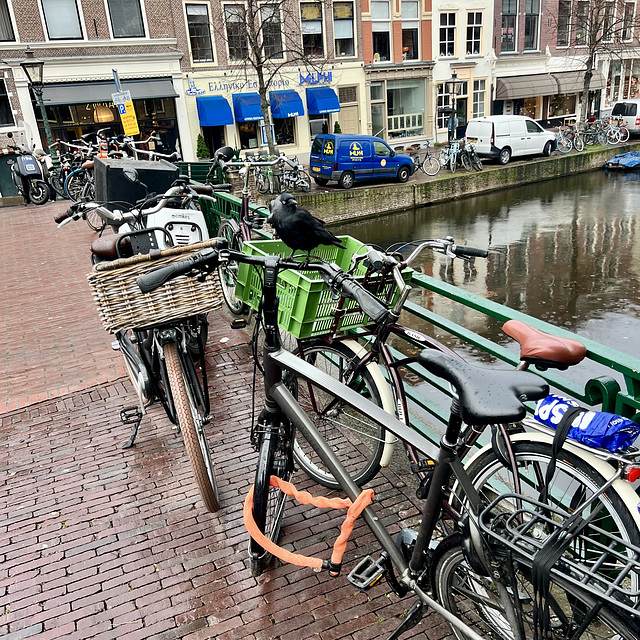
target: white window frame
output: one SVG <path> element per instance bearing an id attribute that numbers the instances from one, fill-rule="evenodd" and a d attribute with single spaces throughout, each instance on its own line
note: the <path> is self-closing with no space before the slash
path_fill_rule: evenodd
<path id="1" fill-rule="evenodd" d="M 523 45 L 523 51 L 538 51 L 540 44 L 541 14 L 542 16 L 541 10 L 542 0 L 524 0 L 525 6 L 524 10 L 525 28 L 525 41 Z M 531 16 L 537 16 L 536 25 L 536 34 L 535 41 L 531 47 L 526 47 L 526 25 L 527 19 Z M 530 2 L 538 2 L 538 8 L 537 13 L 527 13 L 527 4 Z"/>
<path id="2" fill-rule="evenodd" d="M 402 11 L 403 5 L 415 5 L 416 9 L 416 17 L 402 15 L 401 36 L 404 43 L 404 30 L 413 31 L 414 29 L 417 33 L 417 54 L 416 58 L 408 58 L 409 61 L 414 61 L 421 60 L 422 57 L 421 52 L 421 41 L 420 18 L 420 10 L 421 6 L 419 0 L 401 0 L 401 15 Z"/>
<path id="3" fill-rule="evenodd" d="M 612 2 L 611 2 L 604 5 L 605 9 L 605 13 L 602 24 L 603 28 L 602 35 L 601 35 L 603 44 L 605 42 L 609 43 L 614 41 L 615 37 L 616 5 Z M 610 16 L 611 37 L 606 39 L 604 38 L 605 30 L 605 22 L 608 12 Z M 612 9 L 609 13 L 609 9 Z"/>
<path id="4" fill-rule="evenodd" d="M 621 36 L 623 42 L 629 42 L 633 41 L 634 35 L 634 26 L 636 7 L 636 1 L 631 2 L 627 1 L 624 6 L 623 23 L 623 27 L 622 31 Z M 630 18 L 630 25 L 627 29 L 625 26 L 627 15 L 627 7 L 631 7 L 632 10 Z M 630 36 L 625 39 L 625 33 L 627 30 L 630 32 Z"/>
<path id="5" fill-rule="evenodd" d="M 486 115 L 486 86 L 487 84 L 486 79 L 474 79 L 473 82 L 472 109 L 472 118 L 482 117 Z"/>
<path id="6" fill-rule="evenodd" d="M 510 13 L 505 15 L 513 18 L 513 48 L 505 50 L 504 46 L 502 30 L 504 29 L 504 20 L 505 16 L 504 11 L 504 0 L 501 0 L 502 7 L 501 10 L 501 40 L 500 38 L 501 46 L 501 53 L 510 54 L 516 53 L 518 48 L 518 28 L 519 24 L 518 3 L 519 0 L 513 0 L 515 3 L 515 13 Z"/>
<path id="7" fill-rule="evenodd" d="M 20 42 L 19 34 L 17 28 L 15 17 L 12 4 L 9 0 L 3 0 L 6 4 L 10 22 L 13 32 L 13 40 L 0 40 L 1 43 Z"/>
<path id="8" fill-rule="evenodd" d="M 209 2 L 186 1 L 183 5 L 186 35 L 189 46 L 189 51 L 192 64 L 197 65 L 203 64 L 208 65 L 212 65 L 216 64 L 216 53 L 215 44 L 211 28 L 211 8 Z M 213 60 L 209 61 L 194 61 L 193 52 L 191 44 L 191 37 L 189 29 L 187 9 L 187 5 L 196 5 L 205 6 L 209 22 L 209 34 L 212 50 L 212 54 Z"/>
<path id="9" fill-rule="evenodd" d="M 392 4 L 387 0 L 372 0 L 372 1 L 387 3 L 388 11 L 388 18 L 374 18 L 372 13 L 371 23 L 372 21 L 372 31 L 376 31 L 380 33 L 387 33 L 389 41 L 389 60 L 379 62 L 388 63 L 393 60 L 393 52 L 394 48 L 393 43 L 393 31 L 391 22 L 392 16 Z M 386 30 L 382 29 L 374 29 L 374 24 L 381 25 L 386 24 L 387 28 Z M 376 62 L 375 58 L 373 62 Z"/>
<path id="10" fill-rule="evenodd" d="M 475 10 L 473 11 L 467 11 L 467 17 L 465 46 L 466 56 L 483 56 L 484 17 L 484 11 Z M 469 40 L 469 29 L 473 29 L 475 34 L 475 29 L 479 29 L 479 34 L 478 38 L 473 37 Z M 474 53 L 473 48 L 469 52 L 469 43 L 475 43 L 477 39 L 478 45 L 478 52 Z M 470 24 L 469 20 L 472 15 L 474 19 L 480 16 L 480 24 L 475 23 Z"/>
<path id="11" fill-rule="evenodd" d="M 71 42 L 77 43 L 78 42 L 87 39 L 84 27 L 84 18 L 82 5 L 79 0 L 75 0 L 76 9 L 78 17 L 79 25 L 81 34 L 79 38 L 58 38 L 50 39 L 49 30 L 47 25 L 43 2 L 45 0 L 41 0 L 38 4 L 41 15 L 42 26 L 45 37 L 45 41 L 58 43 Z"/>
<path id="12" fill-rule="evenodd" d="M 352 8 L 352 12 L 351 25 L 352 35 L 351 39 L 353 44 L 353 55 L 338 56 L 337 53 L 335 31 L 336 33 L 335 24 L 336 20 L 332 10 L 332 17 L 334 28 L 334 56 L 337 58 L 347 57 L 346 58 L 356 57 L 358 52 L 357 50 L 356 31 L 357 27 L 356 22 L 356 8 L 354 0 L 338 0 L 345 4 L 350 4 Z M 346 23 L 346 18 L 342 20 Z M 345 37 L 344 40 L 348 40 Z"/>
<path id="13" fill-rule="evenodd" d="M 145 4 L 145 0 L 137 0 L 139 4 L 141 13 L 144 34 L 141 36 L 127 36 L 117 37 L 114 35 L 109 5 L 108 0 L 104 0 L 105 12 L 107 19 L 107 23 L 111 40 L 122 41 L 133 40 L 138 41 L 149 38 L 149 31 L 147 21 Z"/>
<path id="14" fill-rule="evenodd" d="M 458 13 L 454 11 L 444 11 L 439 13 L 438 24 L 438 50 L 440 58 L 456 58 L 457 56 Z M 449 48 L 448 44 L 453 44 L 453 54 L 442 53 L 442 46 L 444 42 L 447 51 Z M 447 16 L 447 24 L 443 27 L 442 22 L 442 16 Z M 451 41 L 448 36 L 449 29 L 453 29 L 453 35 Z M 446 35 L 444 41 L 442 38 L 442 31 L 444 28 Z M 454 20 L 454 25 L 450 25 L 450 19 L 452 15 Z"/>

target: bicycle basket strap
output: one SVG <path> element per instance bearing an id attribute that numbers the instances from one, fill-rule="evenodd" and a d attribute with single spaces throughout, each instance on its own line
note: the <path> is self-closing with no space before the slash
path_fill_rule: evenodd
<path id="1" fill-rule="evenodd" d="M 307 491 L 298 491 L 293 484 L 285 481 L 275 476 L 271 476 L 269 485 L 279 489 L 286 494 L 293 497 L 302 504 L 315 506 L 319 508 L 347 509 L 347 513 L 344 521 L 341 526 L 341 532 L 334 544 L 331 560 L 327 561 L 320 558 L 301 555 L 288 551 L 267 538 L 258 528 L 253 517 L 253 498 L 254 486 L 252 485 L 245 499 L 243 510 L 243 516 L 246 529 L 252 538 L 269 553 L 286 563 L 318 569 L 329 569 L 331 575 L 337 576 L 340 572 L 343 555 L 346 548 L 347 541 L 353 529 L 355 521 L 362 512 L 372 501 L 374 494 L 372 489 L 363 490 L 353 503 L 350 499 L 313 496 Z"/>

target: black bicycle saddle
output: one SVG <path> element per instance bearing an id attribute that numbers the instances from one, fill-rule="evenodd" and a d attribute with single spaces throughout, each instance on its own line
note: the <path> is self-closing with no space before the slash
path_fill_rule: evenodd
<path id="1" fill-rule="evenodd" d="M 534 373 L 512 370 L 498 370 L 472 365 L 462 360 L 431 349 L 425 349 L 418 355 L 418 362 L 430 372 L 450 382 L 454 387 L 458 396 L 459 410 L 463 421 L 468 424 L 481 425 L 516 422 L 525 418 L 526 412 L 523 402 L 529 400 L 536 400 L 546 397 L 549 393 L 548 383 Z"/>

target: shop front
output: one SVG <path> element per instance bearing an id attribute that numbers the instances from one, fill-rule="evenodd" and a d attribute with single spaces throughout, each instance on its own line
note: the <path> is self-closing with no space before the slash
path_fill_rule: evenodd
<path id="1" fill-rule="evenodd" d="M 102 129 L 109 129 L 115 135 L 124 133 L 117 108 L 112 102 L 112 94 L 116 91 L 114 82 L 102 82 L 64 83 L 44 84 L 43 98 L 53 138 L 69 142 L 89 133 L 94 133 Z M 179 138 L 175 100 L 178 96 L 170 78 L 150 78 L 135 80 L 121 80 L 122 91 L 130 91 L 140 131 L 139 139 L 143 140 L 152 133 L 160 137 L 161 141 L 156 150 L 171 152 L 179 148 Z M 39 109 L 34 108 L 41 136 L 44 142 L 44 129 Z"/>

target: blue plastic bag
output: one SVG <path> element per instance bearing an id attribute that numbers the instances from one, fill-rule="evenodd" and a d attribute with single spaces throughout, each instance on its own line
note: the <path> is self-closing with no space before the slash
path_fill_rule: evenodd
<path id="1" fill-rule="evenodd" d="M 594 448 L 603 448 L 613 452 L 621 451 L 630 447 L 640 434 L 640 425 L 628 419 L 618 415 L 605 412 L 585 411 L 574 418 L 567 436 Z M 580 406 L 575 401 L 555 394 L 551 394 L 538 402 L 534 416 L 536 420 L 545 425 L 555 429 L 566 411 L 571 407 Z"/>

